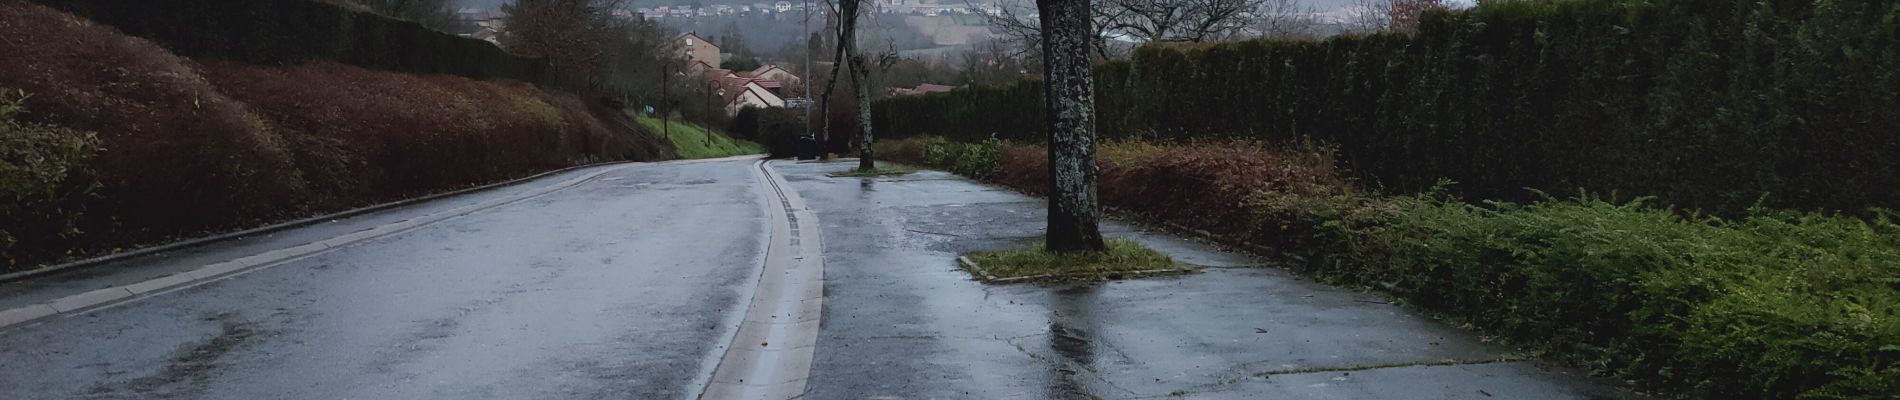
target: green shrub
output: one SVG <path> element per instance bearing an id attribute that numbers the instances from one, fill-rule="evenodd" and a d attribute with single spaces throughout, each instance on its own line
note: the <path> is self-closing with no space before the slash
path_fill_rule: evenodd
<path id="1" fill-rule="evenodd" d="M 1760 211 L 1740 221 L 1682 214 L 1640 202 L 1614 203 L 1591 197 L 1520 204 L 1469 205 L 1441 196 L 1422 195 L 1368 201 L 1345 216 L 1319 215 L 1322 246 L 1290 249 L 1309 260 L 1300 267 L 1331 282 L 1380 288 L 1561 358 L 1705 398 L 1887 398 L 1900 393 L 1900 350 L 1900 296 L 1894 291 L 1900 268 L 1900 230 L 1886 217 L 1874 219 Z"/>
<path id="2" fill-rule="evenodd" d="M 86 202 L 98 186 L 88 164 L 101 149 L 96 135 L 54 126 L 16 121 L 16 117 L 27 112 L 24 105 L 28 93 L 0 88 L 0 256 L 10 265 L 22 262 L 11 250 L 17 243 L 33 249 L 79 234 L 78 223 Z"/>
<path id="3" fill-rule="evenodd" d="M 961 152 L 956 156 L 951 168 L 953 172 L 980 180 L 988 180 L 994 177 L 998 169 L 998 155 L 1003 144 L 999 138 L 991 137 L 980 142 L 961 146 Z"/>
<path id="4" fill-rule="evenodd" d="M 953 149 L 960 149 L 962 144 L 950 142 L 939 137 L 931 137 L 924 139 L 921 161 L 926 165 L 943 167 L 948 166 L 956 162 L 956 154 L 952 153 Z"/>
<path id="5" fill-rule="evenodd" d="M 980 180 L 988 180 L 995 177 L 999 167 L 998 156 L 1004 146 L 1004 142 L 1000 139 L 993 137 L 974 143 L 963 143 L 950 141 L 939 137 L 922 138 L 920 160 L 910 160 L 903 158 L 886 158 L 900 162 L 920 162 L 924 165 L 946 169 L 952 172 Z M 897 155 L 909 154 L 905 148 L 914 144 L 900 140 L 887 145 L 879 145 L 881 151 L 898 153 Z"/>

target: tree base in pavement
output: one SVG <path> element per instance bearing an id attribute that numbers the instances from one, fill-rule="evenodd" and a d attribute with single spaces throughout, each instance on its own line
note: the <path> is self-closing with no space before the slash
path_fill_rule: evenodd
<path id="1" fill-rule="evenodd" d="M 1143 246 L 1131 240 L 1109 240 L 1106 251 L 1063 254 L 1048 251 L 1044 243 L 1013 249 L 972 253 L 962 258 L 963 264 L 978 280 L 994 283 L 1093 281 L 1126 279 L 1135 277 L 1189 273 L 1197 271 L 1194 266 L 1175 262 L 1171 257 Z"/>

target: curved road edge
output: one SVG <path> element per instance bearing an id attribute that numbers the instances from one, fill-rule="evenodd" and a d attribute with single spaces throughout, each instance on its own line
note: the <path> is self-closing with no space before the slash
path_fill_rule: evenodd
<path id="1" fill-rule="evenodd" d="M 820 228 L 815 214 L 771 166 L 769 160 L 760 160 L 756 165 L 756 173 L 768 198 L 765 205 L 771 226 L 765 261 L 744 318 L 698 398 L 703 400 L 752 399 L 782 400 L 802 397 L 810 374 L 823 309 L 824 265 Z"/>
<path id="2" fill-rule="evenodd" d="M 0 311 L 0 331 L 63 315 L 76 315 L 95 309 L 166 293 L 282 264 L 353 244 L 401 233 L 423 226 L 483 210 L 514 203 L 570 188 L 608 173 L 637 165 L 693 163 L 755 158 L 759 156 L 743 156 L 715 159 L 688 160 L 654 163 L 632 162 L 600 164 L 553 171 L 515 180 L 363 208 L 318 217 L 108 256 L 113 260 L 133 257 L 260 233 L 308 225 L 312 221 L 322 221 L 521 183 L 540 177 L 579 168 L 602 167 L 598 170 L 545 187 L 490 201 L 457 208 L 303 244 L 233 259 L 141 282 L 99 289 Z M 93 264 L 110 260 L 94 259 L 74 264 Z M 68 269 L 85 265 L 68 265 L 59 269 Z"/>

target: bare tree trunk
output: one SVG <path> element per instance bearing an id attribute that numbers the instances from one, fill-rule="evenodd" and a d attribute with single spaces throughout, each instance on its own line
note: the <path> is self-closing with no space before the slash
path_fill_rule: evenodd
<path id="1" fill-rule="evenodd" d="M 831 125 L 830 110 L 830 101 L 838 79 L 840 70 L 845 66 L 844 61 L 853 46 L 846 46 L 847 39 L 853 40 L 854 29 L 848 27 L 855 27 L 855 16 L 847 17 L 843 15 L 836 15 L 839 22 L 839 29 L 835 39 L 836 40 L 833 63 L 823 94 L 818 98 L 823 100 L 821 107 L 820 114 L 824 121 L 823 126 L 823 139 L 821 145 L 829 154 Z M 847 2 L 853 2 L 858 0 L 843 0 Z"/>
<path id="2" fill-rule="evenodd" d="M 1049 136 L 1050 191 L 1046 244 L 1049 251 L 1060 253 L 1090 252 L 1106 250 L 1097 222 L 1099 214 L 1096 185 L 1097 167 L 1095 159 L 1095 117 L 1092 73 L 1088 54 L 1093 36 L 1090 0 L 1037 0 L 1043 37 L 1046 114 L 1046 126 Z"/>
<path id="3" fill-rule="evenodd" d="M 873 144 L 873 134 L 871 122 L 870 96 L 868 94 L 870 83 L 868 79 L 869 72 L 864 54 L 858 53 L 851 57 L 851 68 L 858 110 L 859 134 L 859 162 L 858 171 L 875 171 Z"/>
<path id="4" fill-rule="evenodd" d="M 821 114 L 825 120 L 824 125 L 825 140 L 823 147 L 830 149 L 829 135 L 831 131 L 830 102 L 837 81 L 839 71 L 843 68 L 852 74 L 854 85 L 859 85 L 857 75 L 846 63 L 858 56 L 858 52 L 856 48 L 856 31 L 860 8 L 862 0 L 839 0 L 836 12 L 838 23 L 838 33 L 833 65 L 822 98 L 824 102 L 821 108 Z M 858 101 L 863 102 L 861 95 Z"/>

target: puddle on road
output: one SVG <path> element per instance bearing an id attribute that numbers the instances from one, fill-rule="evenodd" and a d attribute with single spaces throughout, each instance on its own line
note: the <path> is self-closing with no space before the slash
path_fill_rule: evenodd
<path id="1" fill-rule="evenodd" d="M 1084 380 L 1089 379 L 1096 361 L 1095 344 L 1091 333 L 1099 329 L 1092 309 L 1099 285 L 1077 285 L 1050 292 L 1049 342 L 1050 350 L 1061 359 L 1050 360 L 1050 383 L 1047 394 L 1049 399 L 1083 399 L 1096 398 L 1086 386 Z"/>

